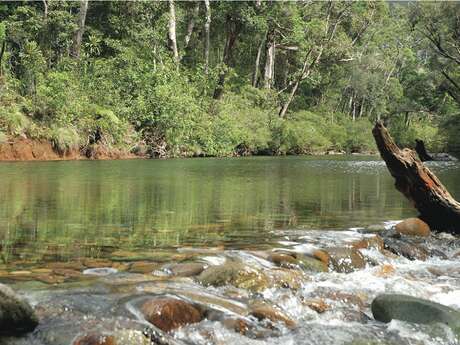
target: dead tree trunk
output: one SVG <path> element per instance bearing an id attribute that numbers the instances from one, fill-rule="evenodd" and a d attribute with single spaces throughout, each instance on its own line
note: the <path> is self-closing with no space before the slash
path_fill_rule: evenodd
<path id="1" fill-rule="evenodd" d="M 455 233 L 460 235 L 460 203 L 453 198 L 439 180 L 417 157 L 414 151 L 407 149 L 401 150 L 395 143 L 381 121 L 378 121 L 375 126 L 372 132 L 381 155 L 395 181 L 396 188 L 413 203 L 414 207 L 420 212 L 420 218 L 429 224 L 433 230 Z"/>
<path id="2" fill-rule="evenodd" d="M 430 161 L 434 160 L 433 157 L 430 156 L 426 150 L 423 140 L 416 139 L 415 141 L 416 141 L 415 151 L 416 151 L 421 161 Z"/>

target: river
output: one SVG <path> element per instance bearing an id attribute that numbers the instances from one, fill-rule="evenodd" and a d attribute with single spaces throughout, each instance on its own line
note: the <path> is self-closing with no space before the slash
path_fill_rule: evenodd
<path id="1" fill-rule="evenodd" d="M 138 308 L 139 300 L 148 296 L 174 296 L 207 308 L 208 318 L 170 333 L 176 341 L 186 344 L 362 344 L 454 344 L 457 340 L 449 330 L 394 321 L 387 325 L 373 321 L 369 308 L 372 298 L 383 292 L 405 293 L 460 308 L 460 256 L 453 256 L 460 248 L 460 240 L 449 235 L 435 236 L 425 241 L 426 246 L 443 252 L 443 259 L 432 255 L 425 260 L 410 260 L 404 257 L 384 255 L 373 247 L 360 250 L 366 258 L 366 267 L 345 273 L 332 271 L 312 273 L 299 269 L 278 268 L 267 256 L 275 251 L 308 254 L 315 249 L 341 246 L 373 236 L 360 230 L 372 225 L 390 228 L 398 220 L 416 216 L 416 212 L 395 188 L 384 163 L 377 156 L 296 157 L 260 157 L 224 159 L 196 159 L 0 163 L 0 282 L 10 285 L 31 301 L 39 315 L 41 322 L 37 330 L 26 337 L 0 340 L 0 344 L 71 345 L 79 335 L 89 332 L 119 333 L 124 330 L 140 330 L 147 325 Z M 207 267 L 222 264 L 227 260 L 242 263 L 250 269 L 272 277 L 276 270 L 296 271 L 295 283 L 284 287 L 271 282 L 255 290 L 229 284 L 205 287 L 194 276 L 180 277 L 168 275 L 168 264 L 199 262 Z M 428 164 L 455 197 L 460 198 L 460 163 L 436 162 Z M 295 322 L 295 327 L 266 325 L 248 314 L 254 304 L 262 301 Z M 252 331 L 238 332 L 228 325 L 227 318 L 242 318 L 254 327 Z M 313 307 L 311 301 L 323 303 L 324 308 Z M 122 340 L 127 345 L 135 344 L 136 340 Z"/>

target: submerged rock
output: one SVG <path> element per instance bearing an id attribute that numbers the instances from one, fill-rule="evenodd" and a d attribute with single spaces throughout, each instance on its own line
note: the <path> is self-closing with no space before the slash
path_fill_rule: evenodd
<path id="1" fill-rule="evenodd" d="M 285 324 L 289 328 L 296 328 L 296 322 L 291 319 L 281 311 L 271 306 L 267 305 L 255 305 L 250 312 L 250 315 L 253 316 L 259 320 L 268 320 L 272 322 L 281 322 Z"/>
<path id="2" fill-rule="evenodd" d="M 204 317 L 203 312 L 191 304 L 182 300 L 171 298 L 156 298 L 154 299 L 150 299 L 143 303 L 141 307 L 141 311 L 147 321 L 166 332 L 170 331 L 188 324 L 199 323 Z"/>
<path id="3" fill-rule="evenodd" d="M 164 266 L 163 265 L 163 270 L 165 270 L 169 273 L 174 276 L 184 277 L 188 277 L 195 276 L 199 274 L 204 271 L 205 266 L 201 263 L 197 263 L 191 262 L 189 263 L 185 263 L 171 264 Z"/>
<path id="4" fill-rule="evenodd" d="M 221 265 L 212 266 L 203 271 L 196 279 L 204 286 L 223 286 L 229 284 L 239 288 L 247 289 L 253 291 L 260 291 L 266 289 L 269 285 L 269 278 L 263 273 L 247 267 L 240 263 L 229 261 Z"/>
<path id="5" fill-rule="evenodd" d="M 378 235 L 374 235 L 376 236 L 371 236 L 365 237 L 352 243 L 353 248 L 358 249 L 368 249 L 372 248 L 376 249 L 380 251 L 385 248 L 384 247 L 384 242 L 383 238 Z"/>
<path id="6" fill-rule="evenodd" d="M 321 298 L 313 298 L 308 299 L 302 299 L 302 304 L 307 306 L 318 313 L 323 313 L 330 309 L 330 305 L 329 305 Z"/>
<path id="7" fill-rule="evenodd" d="M 328 263 L 312 257 L 304 255 L 298 255 L 298 262 L 300 267 L 304 270 L 310 272 L 327 272 L 328 270 Z"/>
<path id="8" fill-rule="evenodd" d="M 391 252 L 395 254 L 403 256 L 411 260 L 416 260 L 425 261 L 429 255 L 429 251 L 422 245 L 417 244 L 400 239 L 389 237 L 385 238 L 385 248 Z"/>
<path id="9" fill-rule="evenodd" d="M 89 334 L 91 335 L 86 335 L 78 337 L 73 343 L 73 345 L 117 345 L 117 343 L 114 336 L 110 335 L 98 334 Z"/>
<path id="10" fill-rule="evenodd" d="M 405 220 L 404 220 L 396 225 L 395 229 L 398 233 L 409 236 L 417 236 L 426 237 L 430 236 L 431 232 L 430 227 L 423 221 L 418 218 L 410 218 Z"/>
<path id="11" fill-rule="evenodd" d="M 7 335 L 18 335 L 33 331 L 38 324 L 38 318 L 29 303 L 21 299 L 14 292 L 10 287 L 0 284 L 0 334 Z"/>
<path id="12" fill-rule="evenodd" d="M 270 254 L 269 253 L 268 260 L 270 261 L 277 265 L 277 266 L 287 268 L 292 268 L 297 266 L 298 265 L 298 261 L 295 257 L 288 254 L 275 252 Z"/>
<path id="13" fill-rule="evenodd" d="M 355 248 L 339 247 L 334 248 L 329 248 L 321 250 L 317 250 L 313 253 L 314 257 L 320 260 L 328 266 L 334 269 L 334 271 L 341 273 L 349 273 L 357 269 L 365 268 L 366 262 L 363 255 Z"/>
<path id="14" fill-rule="evenodd" d="M 384 294 L 375 298 L 371 304 L 371 308 L 374 318 L 379 321 L 387 323 L 394 319 L 408 322 L 425 324 L 434 323 L 442 323 L 447 325 L 453 329 L 458 334 L 460 334 L 460 312 L 456 310 L 446 306 L 426 300 L 405 295 L 393 294 Z"/>

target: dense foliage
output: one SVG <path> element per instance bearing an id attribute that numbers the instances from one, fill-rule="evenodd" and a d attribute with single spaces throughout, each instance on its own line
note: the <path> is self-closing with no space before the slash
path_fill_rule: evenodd
<path id="1" fill-rule="evenodd" d="M 0 143 L 14 136 L 50 140 L 59 152 L 77 149 L 83 152 L 95 145 L 120 148 L 162 157 L 169 156 L 319 153 L 329 151 L 366 152 L 375 149 L 369 129 L 377 118 L 386 121 L 399 144 L 413 146 L 416 138 L 422 138 L 431 150 L 460 150 L 460 37 L 459 4 L 454 2 L 396 4 L 389 2 L 172 2 L 89 2 L 85 0 L 78 2 L 44 0 L 39 2 L 1 2 L 0 10 Z"/>

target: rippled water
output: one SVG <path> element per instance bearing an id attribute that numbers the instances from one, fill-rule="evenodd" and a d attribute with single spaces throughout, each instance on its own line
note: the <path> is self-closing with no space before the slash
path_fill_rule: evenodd
<path id="1" fill-rule="evenodd" d="M 424 246 L 442 251 L 445 257 L 433 256 L 424 261 L 412 261 L 401 256 L 386 255 L 375 249 L 361 249 L 367 261 L 367 267 L 348 273 L 313 273 L 297 268 L 281 269 L 265 257 L 276 249 L 309 255 L 316 249 L 347 246 L 358 240 L 374 236 L 360 233 L 359 228 L 374 224 L 390 227 L 390 222 L 417 214 L 396 190 L 383 162 L 377 157 L 348 157 L 308 157 L 87 162 L 11 163 L 0 164 L 0 240 L 1 247 L 0 282 L 11 284 L 32 302 L 42 322 L 36 332 L 24 338 L 0 338 L 0 345 L 69 345 L 81 334 L 102 332 L 116 335 L 126 345 L 141 344 L 142 330 L 148 325 L 136 305 L 147 296 L 173 296 L 198 304 L 212 311 L 211 316 L 197 324 L 186 326 L 169 335 L 171 343 L 188 344 L 293 344 L 322 345 L 407 344 L 446 345 L 457 344 L 458 340 L 450 329 L 438 325 L 424 326 L 395 321 L 387 325 L 374 321 L 368 305 L 375 296 L 384 292 L 402 293 L 428 299 L 460 309 L 460 255 L 460 240 L 447 234 L 422 241 Z M 249 269 L 271 276 L 278 274 L 294 274 L 296 287 L 271 283 L 256 292 L 229 285 L 205 288 L 193 277 L 173 277 L 168 275 L 167 265 L 178 262 L 197 262 L 209 266 L 218 265 L 230 260 L 243 263 Z M 267 326 L 247 315 L 252 305 L 261 301 L 276 308 L 297 323 L 294 328 Z M 438 162 L 429 164 L 455 197 L 460 198 L 460 167 L 458 163 Z M 243 319 L 255 326 L 258 336 L 237 333 L 225 321 L 230 318 Z M 319 314 L 308 302 L 323 301 L 327 308 Z"/>

